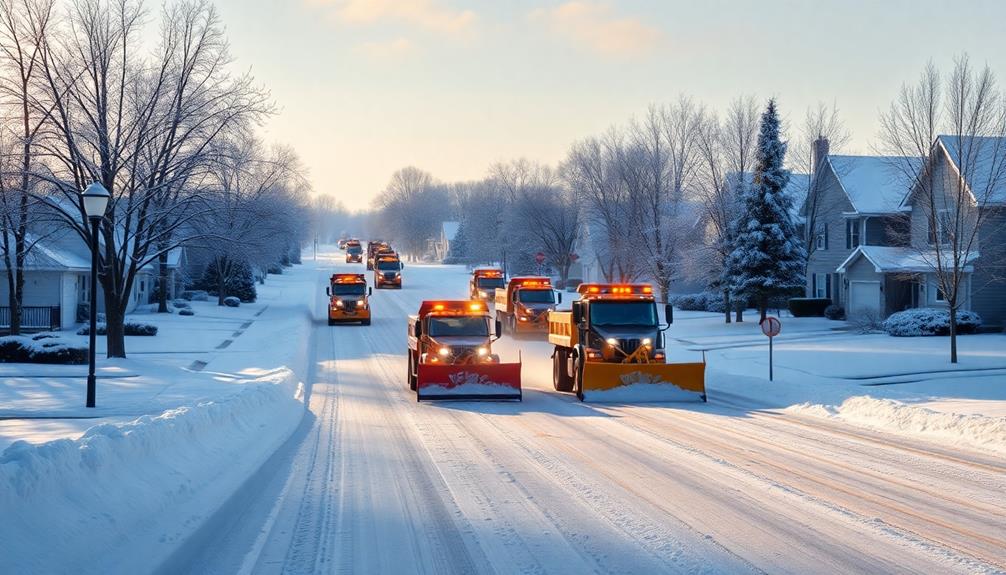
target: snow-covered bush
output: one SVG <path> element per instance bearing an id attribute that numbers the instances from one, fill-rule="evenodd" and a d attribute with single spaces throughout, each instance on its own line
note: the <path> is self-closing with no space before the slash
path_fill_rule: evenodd
<path id="1" fill-rule="evenodd" d="M 124 334 L 128 336 L 155 336 L 158 331 L 158 327 L 154 325 L 135 321 L 126 321 L 124 324 Z M 107 325 L 104 323 L 97 323 L 96 334 L 102 336 L 107 335 Z M 77 335 L 89 335 L 89 326 L 85 326 L 76 331 Z"/>
<path id="2" fill-rule="evenodd" d="M 190 308 L 183 308 L 179 309 L 178 315 L 183 316 L 191 316 L 195 315 L 195 312 Z"/>
<path id="3" fill-rule="evenodd" d="M 845 311 L 844 307 L 835 304 L 831 304 L 825 308 L 824 313 L 824 317 L 830 320 L 845 320 Z"/>
<path id="4" fill-rule="evenodd" d="M 225 306 L 230 307 L 239 307 L 241 303 L 240 297 L 233 296 L 229 296 L 224 298 L 223 302 Z"/>
<path id="5" fill-rule="evenodd" d="M 704 293 L 695 293 L 691 294 L 682 294 L 671 299 L 674 306 L 683 311 L 706 311 L 707 301 L 707 295 Z"/>
<path id="6" fill-rule="evenodd" d="M 185 300 L 192 301 L 209 301 L 209 295 L 207 291 L 203 290 L 186 290 L 181 294 L 181 298 Z"/>
<path id="7" fill-rule="evenodd" d="M 187 309 L 191 307 L 191 305 L 188 300 L 182 299 L 176 299 L 172 301 L 172 305 L 176 308 L 183 309 Z"/>
<path id="8" fill-rule="evenodd" d="M 251 266 L 243 262 L 233 262 L 223 287 L 226 296 L 237 296 L 242 303 L 252 303 L 256 301 L 257 295 L 254 274 Z M 214 262 L 210 262 L 205 269 L 201 278 L 192 287 L 215 296 L 219 294 L 220 287 L 220 279 L 219 266 Z"/>
<path id="9" fill-rule="evenodd" d="M 32 363 L 55 364 L 85 364 L 88 359 L 86 346 L 56 336 L 51 338 L 47 333 L 45 337 L 36 339 L 23 336 L 12 336 L 0 337 L 0 363 Z"/>
<path id="10" fill-rule="evenodd" d="M 924 308 L 917 308 L 894 313 L 884 321 L 883 328 L 889 335 L 901 337 L 928 336 L 935 336 L 950 335 L 950 322 L 949 311 L 944 309 Z M 981 318 L 974 312 L 961 310 L 957 312 L 957 334 L 974 334 L 981 325 Z"/>

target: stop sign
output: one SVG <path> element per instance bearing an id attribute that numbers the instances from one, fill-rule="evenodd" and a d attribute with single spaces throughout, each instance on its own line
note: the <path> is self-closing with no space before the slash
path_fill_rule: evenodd
<path id="1" fill-rule="evenodd" d="M 538 252 L 535 256 L 535 260 L 537 264 L 541 265 L 545 260 L 546 255 L 542 252 Z"/>
<path id="2" fill-rule="evenodd" d="M 575 262 L 578 260 L 579 256 L 575 253 L 570 253 L 569 255 L 569 259 L 571 262 Z"/>

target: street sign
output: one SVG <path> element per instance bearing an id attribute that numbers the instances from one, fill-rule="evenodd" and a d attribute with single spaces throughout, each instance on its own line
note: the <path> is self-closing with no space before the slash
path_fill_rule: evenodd
<path id="1" fill-rule="evenodd" d="M 775 317 L 766 317 L 759 322 L 759 325 L 762 331 L 769 339 L 769 377 L 770 381 L 773 381 L 774 374 L 773 363 L 773 343 L 774 337 L 778 336 L 781 331 L 781 323 L 779 319 Z"/>
<path id="2" fill-rule="evenodd" d="M 570 262 L 576 262 L 579 258 L 579 256 L 575 253 L 571 253 L 570 252 L 569 257 Z"/>
<path id="3" fill-rule="evenodd" d="M 544 253 L 542 252 L 538 252 L 535 256 L 535 260 L 538 265 L 540 265 L 544 263 L 546 257 Z"/>

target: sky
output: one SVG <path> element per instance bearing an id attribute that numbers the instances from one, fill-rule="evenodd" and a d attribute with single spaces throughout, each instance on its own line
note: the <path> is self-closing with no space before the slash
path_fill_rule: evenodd
<path id="1" fill-rule="evenodd" d="M 845 153 L 870 153 L 876 140 L 878 113 L 888 107 L 903 83 L 916 80 L 928 61 L 949 72 L 955 57 L 966 53 L 975 65 L 989 64 L 1006 85 L 1006 0 L 625 0 L 480 0 L 215 0 L 227 29 L 236 67 L 250 71 L 271 93 L 278 111 L 263 128 L 264 139 L 296 148 L 307 168 L 315 192 L 335 196 L 352 210 L 365 210 L 397 169 L 413 164 L 445 182 L 483 178 L 492 163 L 523 157 L 557 165 L 572 143 L 642 114 L 650 104 L 670 103 L 682 93 L 719 112 L 740 95 L 777 98 L 782 116 L 797 126 L 810 106 L 836 105 L 853 137 Z"/>

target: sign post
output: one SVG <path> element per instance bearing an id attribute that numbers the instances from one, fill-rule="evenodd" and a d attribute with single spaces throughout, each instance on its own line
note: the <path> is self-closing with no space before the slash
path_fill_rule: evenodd
<path id="1" fill-rule="evenodd" d="M 542 275 L 543 271 L 542 266 L 546 258 L 546 256 L 543 252 L 539 251 L 534 256 L 537 267 L 538 275 Z"/>
<path id="2" fill-rule="evenodd" d="M 781 323 L 779 319 L 775 317 L 766 317 L 759 322 L 759 325 L 762 331 L 769 339 L 769 377 L 770 381 L 773 381 L 773 340 L 781 331 Z"/>

